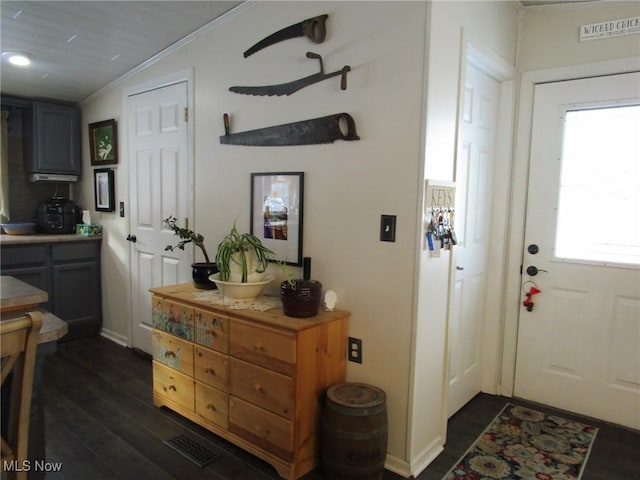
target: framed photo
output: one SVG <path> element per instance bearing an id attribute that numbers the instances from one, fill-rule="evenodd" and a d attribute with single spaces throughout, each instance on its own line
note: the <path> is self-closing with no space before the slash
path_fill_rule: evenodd
<path id="1" fill-rule="evenodd" d="M 109 169 L 95 169 L 94 172 L 95 198 L 95 207 L 96 211 L 112 212 L 115 211 L 115 199 L 114 176 L 113 170 Z"/>
<path id="2" fill-rule="evenodd" d="M 118 143 L 116 121 L 113 119 L 103 121 L 89 124 L 89 134 L 91 157 L 91 164 L 95 166 L 103 165 L 118 164 Z"/>
<path id="3" fill-rule="evenodd" d="M 251 220 L 250 233 L 258 237 L 264 245 L 276 253 L 275 261 L 283 261 L 289 265 L 302 266 L 303 258 L 302 248 L 303 228 L 304 172 L 273 172 L 271 173 L 251 173 Z"/>

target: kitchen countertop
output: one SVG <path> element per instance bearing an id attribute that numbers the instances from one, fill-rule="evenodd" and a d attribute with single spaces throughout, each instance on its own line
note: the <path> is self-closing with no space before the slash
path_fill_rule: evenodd
<path id="1" fill-rule="evenodd" d="M 74 233 L 72 234 L 43 234 L 21 235 L 0 234 L 0 245 L 34 244 L 39 243 L 53 243 L 66 242 L 89 241 L 97 241 L 102 239 L 102 235 L 90 236 L 78 235 Z"/>

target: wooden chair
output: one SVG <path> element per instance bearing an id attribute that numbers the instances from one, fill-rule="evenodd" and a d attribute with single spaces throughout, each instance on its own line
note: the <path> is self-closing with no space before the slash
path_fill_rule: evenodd
<path id="1" fill-rule="evenodd" d="M 33 383 L 38 336 L 42 323 L 42 314 L 38 312 L 31 312 L 17 318 L 0 321 L 1 382 L 3 386 L 6 379 L 12 373 L 11 393 L 9 409 L 9 423 L 6 437 L 0 437 L 1 441 L 2 478 L 27 479 L 27 471 L 20 471 L 27 459 L 29 426 Z M 2 404 L 3 409 L 8 407 Z"/>

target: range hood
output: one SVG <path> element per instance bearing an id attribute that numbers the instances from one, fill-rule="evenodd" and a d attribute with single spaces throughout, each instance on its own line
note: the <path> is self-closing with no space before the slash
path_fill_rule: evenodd
<path id="1" fill-rule="evenodd" d="M 49 182 L 53 183 L 58 182 L 77 182 L 79 178 L 79 175 L 65 174 L 57 174 L 35 173 L 31 173 L 27 175 L 28 182 L 37 183 Z"/>

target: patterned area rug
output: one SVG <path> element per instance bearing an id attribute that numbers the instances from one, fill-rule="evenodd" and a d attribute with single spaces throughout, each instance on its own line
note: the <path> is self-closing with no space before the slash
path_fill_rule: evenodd
<path id="1" fill-rule="evenodd" d="M 597 428 L 520 406 L 507 404 L 482 434 L 457 463 L 445 476 L 442 480 L 455 480 L 459 479 L 478 480 L 511 479 L 550 480 L 580 479 L 597 432 Z"/>

